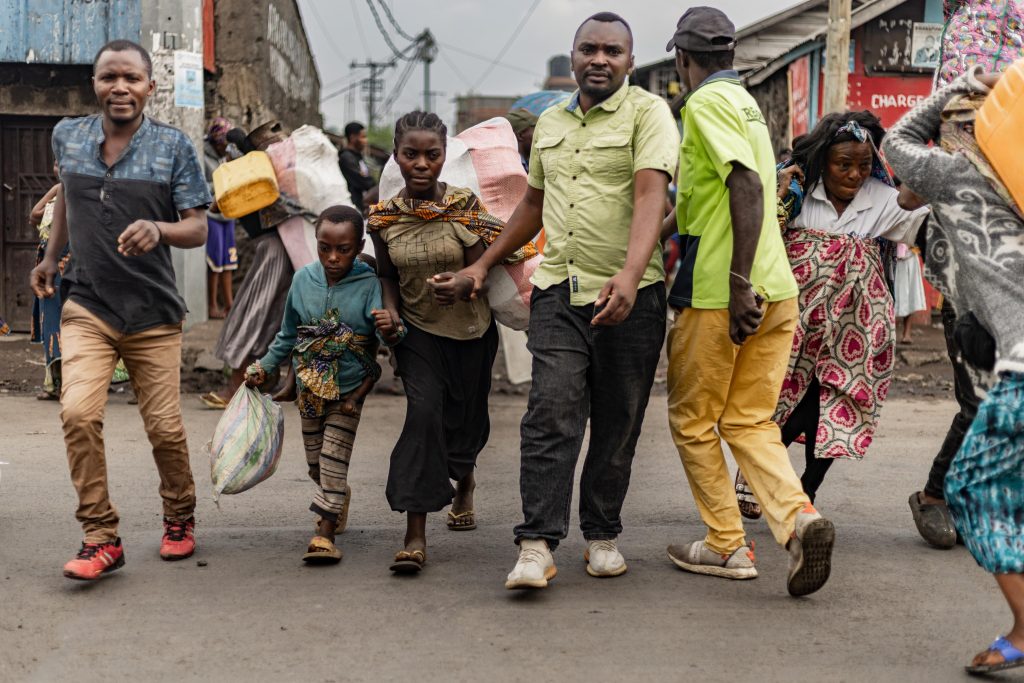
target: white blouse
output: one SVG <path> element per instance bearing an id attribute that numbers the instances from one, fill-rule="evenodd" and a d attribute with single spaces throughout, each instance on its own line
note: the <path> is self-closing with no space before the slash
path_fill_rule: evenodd
<path id="1" fill-rule="evenodd" d="M 906 211 L 897 205 L 898 191 L 872 176 L 865 182 L 841 216 L 826 196 L 824 182 L 819 182 L 811 193 L 805 197 L 801 213 L 791 222 L 794 227 L 818 230 L 864 238 L 882 237 L 897 242 L 913 245 L 919 229 L 930 211 L 926 206 L 913 211 Z"/>

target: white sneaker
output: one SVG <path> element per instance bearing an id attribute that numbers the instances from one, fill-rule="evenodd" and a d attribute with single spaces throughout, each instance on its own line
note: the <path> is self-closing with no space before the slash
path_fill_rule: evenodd
<path id="1" fill-rule="evenodd" d="M 744 545 L 728 555 L 721 555 L 708 548 L 703 540 L 683 545 L 672 545 L 668 547 L 668 557 L 679 568 L 689 572 L 737 580 L 753 579 L 758 576 L 752 547 Z"/>
<path id="2" fill-rule="evenodd" d="M 506 589 L 541 588 L 546 588 L 549 581 L 555 577 L 557 572 L 552 555 L 545 540 L 541 539 L 521 539 L 519 555 L 517 563 L 507 578 L 505 585 Z"/>
<path id="3" fill-rule="evenodd" d="M 587 574 L 596 577 L 612 577 L 621 575 L 627 571 L 627 566 L 623 557 L 617 548 L 615 539 L 590 541 L 584 558 L 587 562 Z"/>

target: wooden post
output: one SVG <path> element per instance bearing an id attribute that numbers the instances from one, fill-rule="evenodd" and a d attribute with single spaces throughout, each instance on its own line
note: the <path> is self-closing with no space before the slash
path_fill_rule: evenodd
<path id="1" fill-rule="evenodd" d="M 829 15 L 826 45 L 826 55 L 823 114 L 847 110 L 848 79 L 849 71 L 848 66 L 849 60 L 852 5 L 852 0 L 829 0 Z"/>

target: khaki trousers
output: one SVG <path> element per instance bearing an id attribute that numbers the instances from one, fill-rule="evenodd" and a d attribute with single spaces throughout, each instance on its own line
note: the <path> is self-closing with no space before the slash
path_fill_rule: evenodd
<path id="1" fill-rule="evenodd" d="M 86 543 L 108 542 L 117 538 L 119 517 L 109 497 L 103 435 L 104 415 L 110 378 L 119 357 L 123 359 L 129 374 L 160 476 L 159 492 L 163 500 L 163 514 L 172 520 L 183 521 L 192 516 L 195 505 L 195 491 L 180 404 L 181 324 L 159 326 L 129 335 L 119 333 L 81 305 L 69 300 L 62 309 L 61 334 L 63 384 L 61 396 L 63 426 L 71 477 L 80 499 L 76 517 L 84 528 Z"/>
<path id="2" fill-rule="evenodd" d="M 735 346 L 729 338 L 729 310 L 682 309 L 668 335 L 669 424 L 700 514 L 708 529 L 706 545 L 716 552 L 727 555 L 744 544 L 745 535 L 734 489 L 720 440 L 727 442 L 743 475 L 761 506 L 766 520 L 777 542 L 784 546 L 793 532 L 796 514 L 809 501 L 792 466 L 773 417 L 788 363 L 799 309 L 796 298 L 767 304 L 760 329 L 741 346 Z"/>

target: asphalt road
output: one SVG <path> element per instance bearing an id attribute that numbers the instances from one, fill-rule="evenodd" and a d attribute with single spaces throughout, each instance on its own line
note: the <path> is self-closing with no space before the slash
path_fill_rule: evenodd
<path id="1" fill-rule="evenodd" d="M 428 520 L 428 566 L 416 578 L 394 577 L 386 568 L 405 531 L 402 516 L 390 511 L 383 495 L 388 456 L 403 420 L 404 398 L 373 395 L 367 405 L 352 464 L 353 500 L 349 530 L 338 539 L 346 557 L 338 567 L 306 568 L 299 559 L 313 527 L 296 411 L 287 406 L 286 451 L 277 474 L 254 490 L 212 504 L 205 447 L 218 417 L 187 396 L 185 417 L 200 496 L 195 558 L 172 564 L 159 560 L 160 511 L 157 478 L 136 408 L 115 396 L 107 412 L 107 449 L 112 495 L 121 513 L 127 565 L 95 585 L 67 581 L 59 570 L 80 543 L 56 405 L 21 397 L 0 397 L 0 623 L 0 681 L 218 680 L 389 681 L 785 681 L 958 681 L 968 658 L 1010 624 L 1008 613 L 992 581 L 962 549 L 932 551 L 916 536 L 906 503 L 910 492 L 920 487 L 954 409 L 951 401 L 893 401 L 887 405 L 878 437 L 867 461 L 836 463 L 819 494 L 819 508 L 833 519 L 839 532 L 832 580 L 821 592 L 804 599 L 790 599 L 784 587 L 787 555 L 774 545 L 763 521 L 748 526 L 757 547 L 760 578 L 736 583 L 681 573 L 664 557 L 666 544 L 700 538 L 702 529 L 667 429 L 664 397 L 653 398 L 636 460 L 620 543 L 631 569 L 624 577 L 598 580 L 586 575 L 582 558 L 584 543 L 575 525 L 555 556 L 561 573 L 546 592 L 512 593 L 502 587 L 516 556 L 510 530 L 518 519 L 518 423 L 526 405 L 521 397 L 493 397 L 491 441 L 479 460 L 477 497 L 478 531 L 449 533 L 440 513 Z"/>

